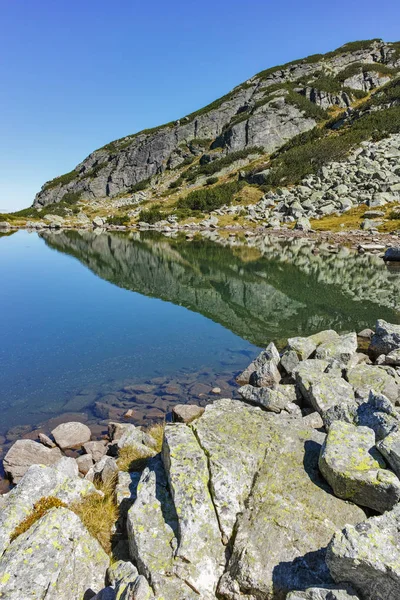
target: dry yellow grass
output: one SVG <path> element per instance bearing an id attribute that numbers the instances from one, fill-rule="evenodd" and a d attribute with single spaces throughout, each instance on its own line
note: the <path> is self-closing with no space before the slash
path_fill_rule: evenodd
<path id="1" fill-rule="evenodd" d="M 44 497 L 34 504 L 32 512 L 17 526 L 13 532 L 10 537 L 11 541 L 12 541 L 22 534 L 26 532 L 31 526 L 53 508 L 66 507 L 66 504 L 57 498 L 52 496 Z"/>
<path id="2" fill-rule="evenodd" d="M 132 472 L 136 472 L 140 471 L 144 469 L 149 459 L 154 455 L 154 451 L 147 449 L 149 450 L 140 449 L 135 446 L 126 446 L 119 450 L 119 457 L 117 463 L 119 470 L 123 471 Z"/>
<path id="3" fill-rule="evenodd" d="M 91 535 L 99 541 L 106 553 L 110 554 L 112 545 L 112 529 L 119 515 L 117 506 L 115 502 L 115 494 L 116 476 L 105 484 L 101 484 L 97 486 L 100 491 L 103 492 L 103 496 L 95 493 L 89 494 L 69 507 L 81 520 L 88 530 Z"/>
<path id="4" fill-rule="evenodd" d="M 165 422 L 161 422 L 163 423 L 157 423 L 147 428 L 146 432 L 150 435 L 156 440 L 157 444 L 156 450 L 157 452 L 161 452 L 164 436 L 165 426 Z"/>

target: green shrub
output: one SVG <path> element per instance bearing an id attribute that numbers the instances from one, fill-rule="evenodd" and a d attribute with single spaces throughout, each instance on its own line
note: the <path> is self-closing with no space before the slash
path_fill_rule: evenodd
<path id="1" fill-rule="evenodd" d="M 296 106 L 300 110 L 305 113 L 305 116 L 309 118 L 315 119 L 316 121 L 325 120 L 328 118 L 328 114 L 326 110 L 323 109 L 309 100 L 304 96 L 296 92 L 290 90 L 285 97 L 286 102 Z"/>
<path id="2" fill-rule="evenodd" d="M 67 192 L 62 198 L 62 203 L 63 203 L 69 206 L 75 205 L 81 198 L 82 192 Z"/>
<path id="3" fill-rule="evenodd" d="M 69 183 L 75 179 L 78 178 L 78 171 L 74 170 L 70 172 L 53 179 L 45 184 L 43 187 L 46 190 L 53 188 L 59 185 L 65 185 Z"/>
<path id="4" fill-rule="evenodd" d="M 195 211 L 210 212 L 217 209 L 226 204 L 230 204 L 234 195 L 242 189 L 244 182 L 233 181 L 235 182 L 226 183 L 209 189 L 205 188 L 193 191 L 184 198 L 179 199 L 177 203 L 177 208 L 188 208 Z"/>
<path id="5" fill-rule="evenodd" d="M 194 181 L 199 175 L 212 175 L 217 172 L 239 160 L 246 158 L 252 154 L 263 154 L 265 150 L 261 147 L 250 147 L 246 149 L 233 152 L 205 165 L 199 165 L 183 174 L 182 176 L 189 181 Z"/>
<path id="6" fill-rule="evenodd" d="M 141 181 L 133 185 L 129 188 L 129 193 L 135 193 L 141 191 L 145 189 L 150 185 L 151 179 L 152 178 L 148 178 L 146 179 Z"/>
<path id="7" fill-rule="evenodd" d="M 111 217 L 108 217 L 107 222 L 108 224 L 120 226 L 128 224 L 130 220 L 129 216 L 125 214 L 126 215 L 115 215 Z"/>
<path id="8" fill-rule="evenodd" d="M 358 74 L 373 71 L 379 73 L 383 75 L 394 75 L 396 72 L 396 70 L 391 68 L 384 64 L 380 63 L 353 63 L 347 67 L 337 74 L 336 79 L 338 82 L 342 82 L 351 77 Z"/>
<path id="9" fill-rule="evenodd" d="M 219 178 L 217 177 L 211 177 L 207 179 L 206 182 L 207 185 L 212 185 L 218 182 Z"/>
<path id="10" fill-rule="evenodd" d="M 145 222 L 149 224 L 153 224 L 164 219 L 164 215 L 156 204 L 148 209 L 143 209 L 139 215 L 138 220 Z"/>

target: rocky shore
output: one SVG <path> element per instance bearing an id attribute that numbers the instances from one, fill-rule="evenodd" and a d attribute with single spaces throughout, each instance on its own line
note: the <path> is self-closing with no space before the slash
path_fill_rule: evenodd
<path id="1" fill-rule="evenodd" d="M 307 337 L 291 337 L 280 353 L 272 342 L 237 378 L 240 399 L 219 398 L 205 407 L 193 405 L 174 406 L 174 422 L 146 430 L 128 423 L 109 422 L 107 439 L 95 439 L 88 426 L 75 422 L 60 424 L 37 440 L 17 440 L 4 458 L 4 467 L 16 486 L 0 498 L 0 597 L 9 600 L 39 598 L 57 600 L 175 599 L 280 600 L 396 600 L 400 593 L 399 509 L 400 493 L 400 327 L 378 319 L 375 329 L 341 335 L 330 329 Z M 93 525 L 112 505 L 116 509 L 105 538 Z"/>

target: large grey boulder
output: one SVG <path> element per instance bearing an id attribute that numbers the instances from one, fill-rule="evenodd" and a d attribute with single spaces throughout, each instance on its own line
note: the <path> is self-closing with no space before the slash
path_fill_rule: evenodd
<path id="1" fill-rule="evenodd" d="M 321 414 L 333 406 L 342 403 L 349 403 L 354 402 L 354 391 L 351 385 L 342 378 L 335 375 L 335 373 L 322 373 L 310 379 L 307 399 L 312 407 Z"/>
<path id="2" fill-rule="evenodd" d="M 35 503 L 42 498 L 51 496 L 57 498 L 66 504 L 72 503 L 91 493 L 97 493 L 96 488 L 88 481 L 75 477 L 71 477 L 65 471 L 64 460 L 59 470 L 56 466 L 48 467 L 37 465 L 31 466 L 16 487 L 11 490 L 6 496 L 0 512 L 0 556 L 8 545 L 12 534 L 15 529 L 32 511 Z M 77 467 L 74 459 L 64 459 L 74 461 L 77 474 Z"/>
<path id="3" fill-rule="evenodd" d="M 375 333 L 372 338 L 370 348 L 376 355 L 387 354 L 392 351 L 400 348 L 400 325 L 391 324 L 381 319 L 378 319 L 376 324 Z"/>
<path id="4" fill-rule="evenodd" d="M 366 427 L 358 427 L 342 421 L 335 421 L 331 426 L 321 449 L 319 460 L 319 468 L 337 496 L 344 499 L 380 512 L 392 509 L 400 499 L 400 482 L 394 473 L 386 469 L 385 461 L 375 447 L 375 436 L 373 431 Z"/>
<path id="5" fill-rule="evenodd" d="M 325 372 L 329 365 L 328 361 L 308 359 L 307 360 L 301 361 L 298 366 L 294 369 L 292 374 L 294 378 L 299 391 L 307 403 L 312 406 L 310 391 L 312 383 L 320 379 L 321 375 Z"/>
<path id="6" fill-rule="evenodd" d="M 350 333 L 322 343 L 318 347 L 315 355 L 317 359 L 326 359 L 330 360 L 332 359 L 336 360 L 340 363 L 346 364 L 357 351 L 357 337 L 356 333 Z"/>
<path id="7" fill-rule="evenodd" d="M 318 471 L 318 458 L 324 435 L 312 429 L 306 429 L 301 422 L 296 427 L 296 420 L 290 422 L 281 416 L 265 413 L 267 422 L 264 428 L 264 435 L 268 438 L 266 456 L 254 481 L 252 491 L 243 511 L 236 524 L 231 557 L 226 571 L 222 577 L 219 588 L 220 597 L 232 600 L 243 600 L 247 598 L 266 598 L 283 599 L 288 591 L 332 583 L 325 562 L 325 549 L 334 532 L 346 523 L 353 523 L 365 518 L 362 510 L 335 497 Z M 219 459 L 216 453 L 215 462 Z"/>
<path id="8" fill-rule="evenodd" d="M 308 588 L 308 590 L 291 592 L 287 595 L 286 600 L 359 600 L 359 598 L 354 590 L 351 589 L 350 586 L 342 587 L 343 586 L 328 585 L 330 586 Z"/>
<path id="9" fill-rule="evenodd" d="M 51 510 L 13 541 L 0 560 L 0 597 L 9 600 L 27 600 L 33 598 L 48 600 L 84 599 L 91 592 L 96 592 L 104 586 L 104 579 L 109 562 L 109 558 L 100 545 L 89 533 L 76 514 L 64 508 L 56 508 Z"/>
<path id="10" fill-rule="evenodd" d="M 398 400 L 400 389 L 395 377 L 392 376 L 384 367 L 375 365 L 360 364 L 348 370 L 346 376 L 348 381 L 353 387 L 359 396 L 367 398 L 371 390 L 384 395 L 394 403 Z"/>
<path id="11" fill-rule="evenodd" d="M 296 408 L 294 405 L 297 401 L 295 386 L 291 385 L 278 385 L 272 388 L 270 387 L 255 387 L 249 384 L 238 389 L 238 392 L 244 400 L 260 406 L 268 411 L 279 413 L 284 410 L 292 413 Z"/>
<path id="12" fill-rule="evenodd" d="M 303 337 L 294 337 L 288 339 L 287 348 L 288 350 L 296 352 L 297 355 L 300 360 L 306 360 L 315 352 L 317 345 L 311 338 Z"/>
<path id="13" fill-rule="evenodd" d="M 394 510 L 387 512 L 381 516 L 371 518 L 354 526 L 348 524 L 343 531 L 336 532 L 328 547 L 326 559 L 330 571 L 334 580 L 338 583 L 345 582 L 351 584 L 360 595 L 363 600 L 398 600 L 400 592 L 400 508 L 398 505 Z"/>
<path id="14" fill-rule="evenodd" d="M 90 441 L 91 435 L 90 427 L 78 422 L 69 422 L 67 423 L 63 423 L 59 425 L 51 432 L 58 446 L 62 449 L 77 448 Z"/>
<path id="15" fill-rule="evenodd" d="M 266 364 L 270 364 L 273 363 L 276 367 L 279 363 L 280 357 L 278 351 L 273 343 L 270 343 L 265 350 L 260 353 L 241 374 L 236 377 L 237 384 L 244 385 L 249 383 L 251 375 Z"/>
<path id="16" fill-rule="evenodd" d="M 59 448 L 48 448 L 41 444 L 32 440 L 17 440 L 9 450 L 5 456 L 3 461 L 5 473 L 10 476 L 14 483 L 18 483 L 31 465 L 38 464 L 47 465 L 51 465 L 57 462 L 62 456 Z"/>
<path id="17" fill-rule="evenodd" d="M 398 430 L 400 425 L 400 416 L 390 400 L 381 394 L 377 394 L 371 389 L 367 400 L 363 401 L 348 402 L 344 402 L 331 407 L 322 412 L 322 416 L 325 427 L 329 429 L 332 423 L 337 420 L 372 429 L 375 433 L 375 437 L 377 441 L 381 440 L 394 431 Z"/>
<path id="18" fill-rule="evenodd" d="M 159 456 L 150 460 L 149 465 L 142 473 L 136 492 L 136 500 L 128 512 L 127 519 L 127 527 L 130 551 L 130 555 L 137 565 L 139 572 L 149 580 L 158 595 L 167 598 L 194 598 L 198 596 L 185 581 L 186 564 L 175 558 L 175 551 L 178 545 L 178 519 L 168 487 L 167 478 Z M 184 573 L 180 577 L 179 566 Z"/>
<path id="19" fill-rule="evenodd" d="M 394 430 L 385 437 L 385 438 L 378 442 L 377 447 L 379 451 L 384 457 L 392 469 L 399 478 L 400 476 L 400 434 L 399 430 Z"/>
<path id="20" fill-rule="evenodd" d="M 249 379 L 249 383 L 253 386 L 261 388 L 262 387 L 271 387 L 279 383 L 281 379 L 280 373 L 274 360 L 268 360 L 251 374 Z"/>
<path id="21" fill-rule="evenodd" d="M 225 563 L 225 553 L 218 521 L 210 491 L 209 472 L 207 458 L 192 429 L 184 424 L 175 424 L 166 427 L 162 452 L 162 456 L 171 492 L 178 517 L 179 541 L 176 556 L 183 564 L 182 569 L 185 575 L 181 577 L 186 580 L 192 588 L 205 597 L 215 594 L 218 581 L 222 574 Z"/>

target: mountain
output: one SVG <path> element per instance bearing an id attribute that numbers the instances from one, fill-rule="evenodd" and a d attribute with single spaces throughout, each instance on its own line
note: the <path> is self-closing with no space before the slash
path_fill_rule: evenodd
<path id="1" fill-rule="evenodd" d="M 92 153 L 71 172 L 47 182 L 36 196 L 33 206 L 37 208 L 60 202 L 67 206 L 80 201 L 90 201 L 120 199 L 143 190 L 142 199 L 165 199 L 172 194 L 179 199 L 179 193 L 205 184 L 210 175 L 231 173 L 249 165 L 262 172 L 271 168 L 269 160 L 279 150 L 290 151 L 291 143 L 298 148 L 318 138 L 332 136 L 341 127 L 352 128 L 354 123 L 374 112 L 397 108 L 395 115 L 373 126 L 368 122 L 364 138 L 373 137 L 376 129 L 391 133 L 400 132 L 398 75 L 400 71 L 400 42 L 388 43 L 376 39 L 366 41 L 352 42 L 324 55 L 315 55 L 261 72 L 234 88 L 231 92 L 207 106 L 178 120 L 150 130 L 145 130 L 112 142 Z M 277 176 L 259 179 L 263 183 L 273 185 L 277 183 Z M 358 131 L 353 143 L 362 141 L 363 137 Z M 376 100 L 380 88 L 385 90 L 384 97 Z M 141 198 L 133 197 L 133 203 L 139 203 Z M 214 176 L 209 185 L 216 184 Z M 325 160 L 331 158 L 327 150 Z M 249 182 L 258 184 L 256 178 Z"/>

